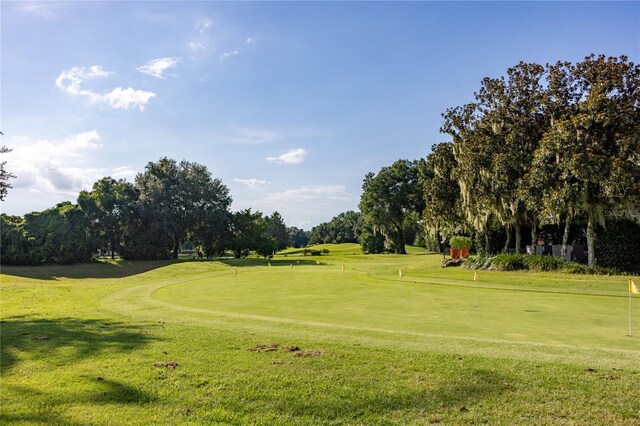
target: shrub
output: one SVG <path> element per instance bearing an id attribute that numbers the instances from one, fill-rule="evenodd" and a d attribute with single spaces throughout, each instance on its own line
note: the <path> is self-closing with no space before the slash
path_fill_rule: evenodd
<path id="1" fill-rule="evenodd" d="M 470 248 L 472 244 L 472 241 L 470 237 L 456 236 L 450 238 L 450 247 L 453 249 L 457 249 Z"/>
<path id="2" fill-rule="evenodd" d="M 502 271 L 509 271 L 524 270 L 528 269 L 528 267 L 525 259 L 526 255 L 522 254 L 508 254 L 504 253 L 495 256 L 492 261 L 491 267 L 489 269 L 493 270 Z"/>
<path id="3" fill-rule="evenodd" d="M 463 269 L 477 269 L 481 270 L 485 269 L 489 269 L 492 263 L 493 257 L 480 255 L 478 256 L 470 257 L 465 260 L 463 264 Z"/>
<path id="4" fill-rule="evenodd" d="M 525 256 L 525 262 L 529 270 L 536 271 L 554 271 L 562 268 L 566 262 L 559 258 L 551 256 L 535 255 Z"/>
<path id="5" fill-rule="evenodd" d="M 610 275 L 626 274 L 614 268 L 610 268 L 598 266 L 594 267 L 590 267 L 584 264 L 573 262 L 565 262 L 564 260 L 550 256 L 515 254 L 500 254 L 493 257 L 481 256 L 476 256 L 466 259 L 462 265 L 462 269 L 487 270 L 505 271 L 526 270 L 530 270 L 535 272 L 552 271 L 559 271 L 564 273 L 577 274 Z"/>

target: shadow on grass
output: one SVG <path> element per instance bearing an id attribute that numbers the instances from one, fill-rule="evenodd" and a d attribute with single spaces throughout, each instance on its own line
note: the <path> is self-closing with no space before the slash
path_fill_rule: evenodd
<path id="1" fill-rule="evenodd" d="M 59 278 L 84 279 L 89 278 L 123 278 L 139 274 L 176 263 L 185 262 L 181 260 L 136 261 L 128 261 L 120 260 L 115 262 L 107 261 L 97 261 L 83 264 L 63 265 L 19 266 L 2 266 L 2 273 L 6 275 L 15 276 L 40 280 L 55 280 Z"/>
<path id="2" fill-rule="evenodd" d="M 150 342 L 158 339 L 145 333 L 142 329 L 133 325 L 96 319 L 57 318 L 53 319 L 35 319 L 19 317 L 11 317 L 0 321 L 0 374 L 5 375 L 18 364 L 21 356 L 45 359 L 53 356 L 62 357 L 63 361 L 69 364 L 103 353 L 114 353 L 130 351 Z"/>
<path id="3" fill-rule="evenodd" d="M 442 413 L 446 412 L 463 413 L 470 411 L 474 404 L 478 403 L 490 397 L 499 395 L 509 390 L 507 377 L 495 371 L 484 369 L 472 369 L 462 372 L 459 376 L 434 387 L 403 389 L 393 392 L 387 392 L 383 390 L 372 392 L 354 392 L 343 398 L 319 399 L 310 398 L 282 401 L 279 405 L 279 412 L 293 416 L 307 417 L 312 414 L 321 423 L 328 419 L 359 423 L 363 419 L 372 417 L 377 419 L 392 416 L 394 412 L 409 411 L 428 413 Z"/>
<path id="4" fill-rule="evenodd" d="M 107 404 L 124 405 L 138 405 L 153 402 L 155 398 L 143 391 L 127 384 L 114 380 L 104 379 L 100 380 L 92 379 L 89 385 L 83 384 L 84 390 L 75 391 L 65 387 L 65 392 L 57 391 L 47 392 L 31 387 L 15 385 L 7 385 L 5 389 L 5 396 L 7 400 L 14 398 L 24 400 L 47 401 L 43 405 L 35 404 L 29 412 L 6 412 L 0 413 L 0 424 L 22 423 L 78 425 L 86 423 L 77 422 L 65 415 L 65 407 L 78 404 L 99 406 Z"/>

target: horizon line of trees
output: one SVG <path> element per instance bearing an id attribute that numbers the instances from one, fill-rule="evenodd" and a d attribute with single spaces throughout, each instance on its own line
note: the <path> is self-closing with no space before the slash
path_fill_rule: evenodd
<path id="1" fill-rule="evenodd" d="M 187 161 L 178 162 L 165 157 L 156 162 L 148 162 L 144 172 L 137 175 L 133 183 L 106 177 L 94 183 L 91 191 L 81 191 L 75 204 L 67 201 L 40 212 L 34 212 L 21 216 L 1 215 L 0 261 L 4 264 L 33 265 L 48 263 L 70 263 L 90 261 L 98 251 L 129 260 L 176 259 L 181 248 L 185 244 L 192 246 L 199 257 L 222 256 L 228 251 L 238 258 L 245 257 L 251 252 L 269 258 L 289 245 L 290 234 L 296 235 L 297 229 L 288 229 L 278 211 L 269 216 L 247 209 L 234 212 L 229 211 L 232 200 L 228 189 L 220 179 L 213 178 L 205 166 Z"/>

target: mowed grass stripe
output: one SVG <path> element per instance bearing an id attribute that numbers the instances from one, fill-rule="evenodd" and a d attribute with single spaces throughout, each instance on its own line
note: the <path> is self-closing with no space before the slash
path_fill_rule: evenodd
<path id="1" fill-rule="evenodd" d="M 519 335 L 510 336 L 504 332 L 505 325 L 494 319 L 494 311 L 486 307 L 473 308 L 471 298 L 467 302 L 467 308 L 474 316 L 463 317 L 464 321 L 485 321 L 485 327 L 498 327 L 502 332 L 492 334 L 485 331 L 475 333 L 453 332 L 439 332 L 423 322 L 425 315 L 409 314 L 395 316 L 393 321 L 378 328 L 369 321 L 362 321 L 363 316 L 368 318 L 371 312 L 354 309 L 347 312 L 343 310 L 340 318 L 335 317 L 335 306 L 315 296 L 311 289 L 312 279 L 305 279 L 304 292 L 310 296 L 299 299 L 300 286 L 292 288 L 285 283 L 278 283 L 278 290 L 257 282 L 269 275 L 278 276 L 282 274 L 274 268 L 262 271 L 242 272 L 236 277 L 237 285 L 233 283 L 234 276 L 227 274 L 206 278 L 199 277 L 185 282 L 174 280 L 123 290 L 124 295 L 114 294 L 115 303 L 106 302 L 106 306 L 131 314 L 140 309 L 154 310 L 154 314 L 182 321 L 207 324 L 211 316 L 218 316 L 233 320 L 242 319 L 245 327 L 274 329 L 292 327 L 317 336 L 320 328 L 324 334 L 345 335 L 349 338 L 356 332 L 378 339 L 378 343 L 390 340 L 411 338 L 418 349 L 426 338 L 430 341 L 421 348 L 443 348 L 460 350 L 471 342 L 482 345 L 485 354 L 487 346 L 491 346 L 491 355 L 499 357 L 512 356 L 519 351 L 526 357 L 533 357 L 537 359 L 560 359 L 564 357 L 589 364 L 593 359 L 614 361 L 611 365 L 639 368 L 640 352 L 637 346 L 608 346 L 600 340 L 593 339 L 591 331 L 586 332 L 587 338 L 567 343 L 551 339 L 542 340 L 538 335 L 533 336 Z M 406 308 L 408 303 L 416 307 L 421 303 L 412 292 L 412 288 L 401 289 L 396 286 L 391 288 L 395 293 L 395 300 L 374 292 L 372 297 L 384 299 L 387 305 L 397 303 Z M 427 291 L 433 298 L 444 291 L 469 291 L 465 289 L 430 289 L 420 285 L 418 290 Z M 343 291 L 352 292 L 351 287 L 362 287 L 362 281 L 349 284 L 339 283 Z M 632 340 L 623 335 L 623 329 L 619 326 L 621 335 L 612 340 L 626 344 Z M 446 303 L 440 307 L 449 312 L 454 304 Z M 535 322 L 527 328 L 535 330 L 541 327 Z M 344 299 L 343 294 L 331 294 L 337 300 Z M 309 307 L 309 300 L 316 300 L 316 306 Z M 529 313 L 522 312 L 523 319 L 529 320 Z M 269 303 L 264 302 L 264 295 L 269 295 Z M 576 333 L 585 332 L 583 327 L 576 329 Z M 124 300 L 135 301 L 122 306 Z M 513 303 L 509 300 L 505 300 L 506 307 Z M 401 327 L 404 317 L 407 327 Z M 320 279 L 325 287 L 328 280 Z M 446 320 L 443 326 L 451 327 Z M 310 319 L 322 317 L 322 321 Z M 367 294 L 372 290 L 365 287 Z M 279 305 L 287 308 L 278 310 Z M 441 343 L 434 345 L 434 339 Z M 530 306 L 540 308 L 540 304 Z M 387 286 L 378 286 L 380 290 Z M 584 356 L 585 351 L 591 355 Z"/>
<path id="2" fill-rule="evenodd" d="M 487 288 L 478 289 L 479 307 L 474 308 L 474 289 L 467 287 L 438 287 L 401 282 L 385 282 L 375 281 L 361 274 L 346 274 L 321 268 L 306 267 L 283 272 L 274 268 L 239 274 L 237 286 L 232 286 L 230 281 L 220 283 L 220 278 L 197 281 L 178 287 L 168 286 L 158 290 L 155 295 L 165 301 L 198 308 L 205 307 L 218 311 L 248 313 L 305 320 L 322 320 L 329 323 L 399 330 L 519 340 L 634 349 L 638 349 L 637 343 L 626 337 L 627 299 L 579 295 L 519 293 Z"/>

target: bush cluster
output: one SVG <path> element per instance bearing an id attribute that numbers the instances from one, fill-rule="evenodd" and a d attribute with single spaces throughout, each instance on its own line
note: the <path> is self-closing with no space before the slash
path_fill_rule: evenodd
<path id="1" fill-rule="evenodd" d="M 587 274 L 604 275 L 621 274 L 621 272 L 614 268 L 598 267 L 590 267 L 584 264 L 573 262 L 567 262 L 557 257 L 538 255 L 514 254 L 503 253 L 495 256 L 474 256 L 466 259 L 461 268 L 465 269 L 507 271 L 528 270 L 537 272 L 546 271 L 554 271 L 577 274 Z"/>
<path id="2" fill-rule="evenodd" d="M 306 249 L 306 247 L 303 251 L 303 256 L 314 256 L 327 255 L 331 252 L 328 249 L 324 248 L 320 250 L 318 249 Z"/>

